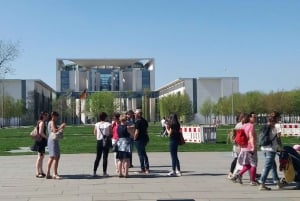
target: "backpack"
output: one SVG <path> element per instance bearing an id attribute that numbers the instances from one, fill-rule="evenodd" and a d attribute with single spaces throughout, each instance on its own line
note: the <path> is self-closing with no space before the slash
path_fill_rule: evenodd
<path id="1" fill-rule="evenodd" d="M 276 136 L 272 139 L 270 139 L 270 133 L 271 127 L 268 125 L 263 125 L 260 130 L 259 133 L 259 146 L 266 146 L 271 145 L 273 140 L 274 140 Z"/>
<path id="2" fill-rule="evenodd" d="M 244 147 L 245 146 L 248 144 L 248 138 L 244 130 L 245 129 L 239 129 L 235 130 L 235 143 L 239 145 Z"/>

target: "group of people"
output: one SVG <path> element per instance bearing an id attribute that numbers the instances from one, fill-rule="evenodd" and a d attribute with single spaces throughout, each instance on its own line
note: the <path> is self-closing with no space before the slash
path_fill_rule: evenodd
<path id="1" fill-rule="evenodd" d="M 60 157 L 60 149 L 59 142 L 58 140 L 51 137 L 46 133 L 52 133 L 50 132 L 56 133 L 63 130 L 67 124 L 63 123 L 59 126 L 57 124 L 57 120 L 59 116 L 58 112 L 53 111 L 50 115 L 49 119 L 49 114 L 46 112 L 41 112 L 39 119 L 37 122 L 37 128 L 40 138 L 40 139 L 35 141 L 33 146 L 32 147 L 32 151 L 37 151 L 38 155 L 36 163 L 36 177 L 38 178 L 42 178 L 46 177 L 48 179 L 60 179 L 60 177 L 58 173 L 58 168 Z M 46 173 L 43 170 L 43 162 L 45 155 L 45 150 L 46 146 L 48 146 L 49 156 Z M 50 174 L 52 166 L 53 164 L 53 175 Z"/>
<path id="2" fill-rule="evenodd" d="M 111 123 L 106 120 L 108 115 L 104 112 L 99 113 L 99 117 L 100 121 L 95 124 L 94 131 L 97 141 L 97 152 L 94 164 L 93 175 L 97 177 L 97 170 L 103 153 L 103 176 L 108 176 L 107 171 L 108 156 L 110 148 L 116 146 L 114 155 L 115 157 L 114 161 L 117 173 L 119 177 L 128 177 L 128 168 L 133 167 L 132 160 L 132 155 L 133 145 L 135 145 L 140 164 L 140 174 L 148 174 L 150 173 L 148 156 L 146 151 L 146 147 L 149 141 L 148 128 L 148 124 L 147 120 L 143 118 L 141 109 L 137 109 L 134 113 L 131 109 L 126 114 L 114 113 L 112 122 Z M 181 176 L 180 167 L 180 163 L 178 157 L 178 148 L 180 125 L 176 114 L 170 114 L 166 128 L 167 135 L 169 136 L 169 145 L 171 158 L 172 170 L 167 174 L 170 176 Z M 104 144 L 105 138 L 112 138 L 112 141 L 111 145 Z"/>
<path id="3" fill-rule="evenodd" d="M 93 167 L 93 176 L 97 176 L 97 170 L 102 157 L 103 163 L 103 176 L 105 177 L 109 176 L 107 171 L 108 163 L 108 157 L 111 149 L 114 147 L 114 161 L 117 173 L 119 177 L 128 177 L 129 168 L 133 167 L 132 160 L 132 152 L 134 145 L 136 149 L 140 164 L 140 169 L 139 173 L 144 174 L 149 174 L 150 168 L 148 156 L 146 151 L 146 147 L 149 141 L 148 128 L 148 124 L 147 120 L 143 118 L 141 109 L 138 109 L 134 112 L 130 109 L 126 114 L 114 113 L 112 118 L 112 122 L 109 122 L 107 113 L 103 112 L 99 113 L 98 120 L 95 124 L 93 133 L 97 140 L 96 151 L 96 156 Z M 58 168 L 60 157 L 60 151 L 59 140 L 52 138 L 50 134 L 51 132 L 55 133 L 64 129 L 67 124 L 63 123 L 59 126 L 57 124 L 57 120 L 60 115 L 56 112 L 52 112 L 49 119 L 49 114 L 46 112 L 42 112 L 37 123 L 38 132 L 41 137 L 41 140 L 35 141 L 32 150 L 37 151 L 38 155 L 36 163 L 36 178 L 59 179 L 61 178 L 58 173 Z M 178 157 L 178 149 L 180 126 L 177 115 L 172 113 L 168 119 L 168 123 L 166 126 L 166 134 L 169 138 L 169 146 L 171 158 L 172 169 L 168 174 L 168 176 L 181 176 L 180 167 L 180 163 Z M 45 147 L 48 146 L 49 156 L 46 173 L 43 170 L 43 162 L 45 154 Z M 53 166 L 53 175 L 50 171 Z"/>
<path id="4" fill-rule="evenodd" d="M 99 117 L 100 121 L 95 124 L 94 129 L 94 134 L 97 140 L 97 151 L 96 158 L 94 164 L 93 172 L 94 176 L 98 175 L 96 173 L 103 153 L 103 176 L 108 176 L 107 172 L 108 156 L 110 150 L 112 146 L 116 146 L 115 153 L 115 161 L 116 171 L 120 177 L 128 177 L 128 171 L 129 167 L 133 167 L 132 160 L 132 155 L 133 143 L 135 144 L 139 159 L 141 168 L 140 173 L 149 173 L 149 162 L 146 150 L 146 146 L 149 140 L 148 131 L 147 133 L 148 126 L 148 122 L 142 116 L 142 111 L 138 109 L 134 112 L 131 110 L 126 113 L 127 114 L 114 113 L 113 120 L 110 124 L 107 120 L 108 115 L 104 112 L 100 112 Z M 108 143 L 104 143 L 107 139 L 111 139 L 109 138 L 113 139 Z"/>
<path id="5" fill-rule="evenodd" d="M 269 173 L 271 170 L 273 182 L 276 186 L 277 190 L 283 187 L 283 186 L 278 175 L 276 161 L 276 153 L 282 149 L 281 136 L 281 129 L 278 123 L 280 120 L 280 115 L 278 112 L 274 112 L 270 113 L 268 117 L 268 121 L 267 125 L 269 134 L 270 144 L 266 145 L 262 145 L 260 148 L 263 152 L 265 160 L 263 168 L 261 174 L 259 178 L 257 178 L 257 168 L 258 158 L 257 153 L 258 149 L 257 145 L 260 143 L 258 143 L 257 134 L 255 130 L 256 114 L 252 112 L 248 114 L 242 113 L 238 116 L 236 125 L 233 131 L 234 131 L 241 129 L 243 129 L 247 137 L 248 142 L 245 145 L 241 146 L 236 143 L 234 139 L 235 135 L 233 132 L 233 154 L 234 158 L 230 166 L 230 171 L 228 175 L 228 178 L 237 183 L 243 184 L 242 177 L 245 172 L 249 171 L 250 175 L 250 186 L 259 186 L 259 190 L 271 190 L 271 188 L 266 185 L 266 181 Z"/>

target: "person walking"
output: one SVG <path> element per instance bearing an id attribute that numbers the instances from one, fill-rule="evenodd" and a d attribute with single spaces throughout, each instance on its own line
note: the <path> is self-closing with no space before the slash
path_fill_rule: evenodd
<path id="1" fill-rule="evenodd" d="M 235 141 L 236 132 L 235 131 L 242 128 L 243 125 L 245 120 L 245 113 L 240 113 L 237 118 L 237 123 L 234 128 L 231 132 L 233 132 L 232 135 L 231 140 L 233 144 L 232 153 L 233 159 L 231 163 L 229 173 L 227 177 L 229 179 L 233 178 L 241 169 L 242 166 L 241 165 L 237 163 L 238 156 L 240 152 L 240 147 Z"/>
<path id="2" fill-rule="evenodd" d="M 171 158 L 172 169 L 168 174 L 168 176 L 176 176 L 174 175 L 181 176 L 180 165 L 180 163 L 178 157 L 179 134 L 180 130 L 180 124 L 178 120 L 177 114 L 172 113 L 169 115 L 168 122 L 168 123 L 166 127 L 166 131 L 168 135 L 169 139 L 169 147 Z M 176 169 L 177 167 L 177 171 Z"/>
<path id="3" fill-rule="evenodd" d="M 278 121 L 278 116 L 274 114 L 276 113 L 271 113 L 268 119 L 268 125 L 263 129 L 267 129 L 268 132 L 269 130 L 269 138 L 271 141 L 271 145 L 261 146 L 261 151 L 262 149 L 265 158 L 265 162 L 264 165 L 260 179 L 260 183 L 259 190 L 271 190 L 271 188 L 267 187 L 265 184 L 266 181 L 269 173 L 271 170 L 272 175 L 273 183 L 276 184 L 277 189 L 281 189 L 283 185 L 282 185 L 278 176 L 277 169 L 277 167 L 275 159 L 277 151 L 281 151 L 281 145 L 279 144 L 280 140 L 280 135 L 281 131 L 276 128 L 275 126 Z"/>
<path id="4" fill-rule="evenodd" d="M 105 177 L 109 176 L 107 173 L 108 157 L 110 146 L 111 146 L 109 142 L 112 135 L 112 128 L 111 123 L 110 123 L 106 121 L 107 115 L 104 111 L 99 114 L 99 119 L 100 121 L 95 124 L 94 129 L 94 135 L 96 136 L 97 142 L 97 152 L 95 162 L 94 160 L 93 176 L 97 176 L 97 174 L 96 173 L 103 153 L 103 176 Z"/>
<path id="5" fill-rule="evenodd" d="M 46 131 L 47 129 L 46 122 L 48 119 L 48 113 L 46 112 L 41 112 L 39 119 L 37 123 L 37 127 L 38 133 L 40 137 L 40 140 L 37 140 L 35 141 L 33 146 L 35 151 L 37 151 L 36 171 L 36 177 L 39 178 L 44 178 L 46 175 L 43 170 L 43 163 L 45 152 L 45 148 L 47 145 L 47 138 Z"/>
<path id="6" fill-rule="evenodd" d="M 48 145 L 49 157 L 48 161 L 47 166 L 46 178 L 49 179 L 53 178 L 54 179 L 60 179 L 60 177 L 58 174 L 58 167 L 60 159 L 60 148 L 59 141 L 58 139 L 54 139 L 50 136 L 51 132 L 58 133 L 56 132 L 61 131 L 65 128 L 66 124 L 64 123 L 62 123 L 58 128 L 57 123 L 57 121 L 59 116 L 58 112 L 54 111 L 51 114 L 51 119 L 48 124 L 48 129 L 47 129 L 49 134 L 48 141 Z M 53 163 L 53 169 L 54 173 L 53 176 L 50 175 L 50 171 L 51 169 Z"/>
<path id="7" fill-rule="evenodd" d="M 142 116 L 142 111 L 139 109 L 138 108 L 135 112 L 135 125 L 134 140 L 138 155 L 140 163 L 140 167 L 141 169 L 139 173 L 144 173 L 149 174 L 149 162 L 148 157 L 146 151 L 146 146 L 149 140 L 149 137 L 147 131 L 148 127 L 148 123 Z"/>
<path id="8" fill-rule="evenodd" d="M 256 171 L 258 158 L 257 157 L 257 148 L 256 146 L 257 138 L 255 130 L 256 115 L 253 111 L 246 116 L 245 122 L 242 127 L 243 131 L 244 130 L 248 140 L 247 139 L 247 144 L 243 146 L 241 146 L 241 151 L 238 157 L 238 161 L 237 162 L 243 165 L 242 169 L 236 176 L 232 177 L 233 182 L 234 181 L 238 181 L 241 185 L 242 183 L 242 176 L 246 171 L 250 171 L 250 184 L 251 186 L 255 186 L 259 183 L 256 182 Z"/>

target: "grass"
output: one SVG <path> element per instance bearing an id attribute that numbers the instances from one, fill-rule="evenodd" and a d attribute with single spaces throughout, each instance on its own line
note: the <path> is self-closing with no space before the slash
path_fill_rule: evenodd
<path id="1" fill-rule="evenodd" d="M 62 154 L 90 153 L 95 153 L 96 149 L 96 142 L 95 138 L 93 134 L 93 125 L 88 125 L 84 126 L 69 126 L 65 128 L 64 133 L 65 138 L 60 142 L 61 146 L 61 150 Z M 32 152 L 12 153 L 7 151 L 19 149 L 21 147 L 29 147 L 33 144 L 33 140 L 29 136 L 29 134 L 33 128 L 25 128 L 8 128 L 0 130 L 0 156 L 36 154 Z M 228 132 L 231 127 L 227 126 L 223 126 L 217 129 L 217 139 L 216 143 L 187 143 L 183 146 L 179 146 L 179 151 L 184 152 L 216 152 L 231 151 L 232 145 L 226 143 L 227 135 Z M 168 138 L 159 136 L 161 129 L 160 124 L 154 124 L 150 123 L 148 131 L 150 136 L 150 141 L 147 147 L 147 152 L 167 152 L 169 148 L 168 145 Z M 300 138 L 294 137 L 284 137 L 282 140 L 284 145 L 300 144 Z"/>

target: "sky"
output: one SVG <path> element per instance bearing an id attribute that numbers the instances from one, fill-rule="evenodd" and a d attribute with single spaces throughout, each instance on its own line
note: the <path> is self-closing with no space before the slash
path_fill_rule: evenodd
<path id="1" fill-rule="evenodd" d="M 15 61 L 10 63 L 15 70 L 12 74 L 6 75 L 6 79 L 40 79 L 56 90 L 56 58 L 155 58 L 155 90 L 179 78 L 218 77 L 239 77 L 239 89 L 242 94 L 252 91 L 260 91 L 266 93 L 281 91 L 288 91 L 300 88 L 300 1 L 295 0 L 130 0 L 0 0 L 0 40 L 6 41 L 19 42 L 20 55 Z"/>

